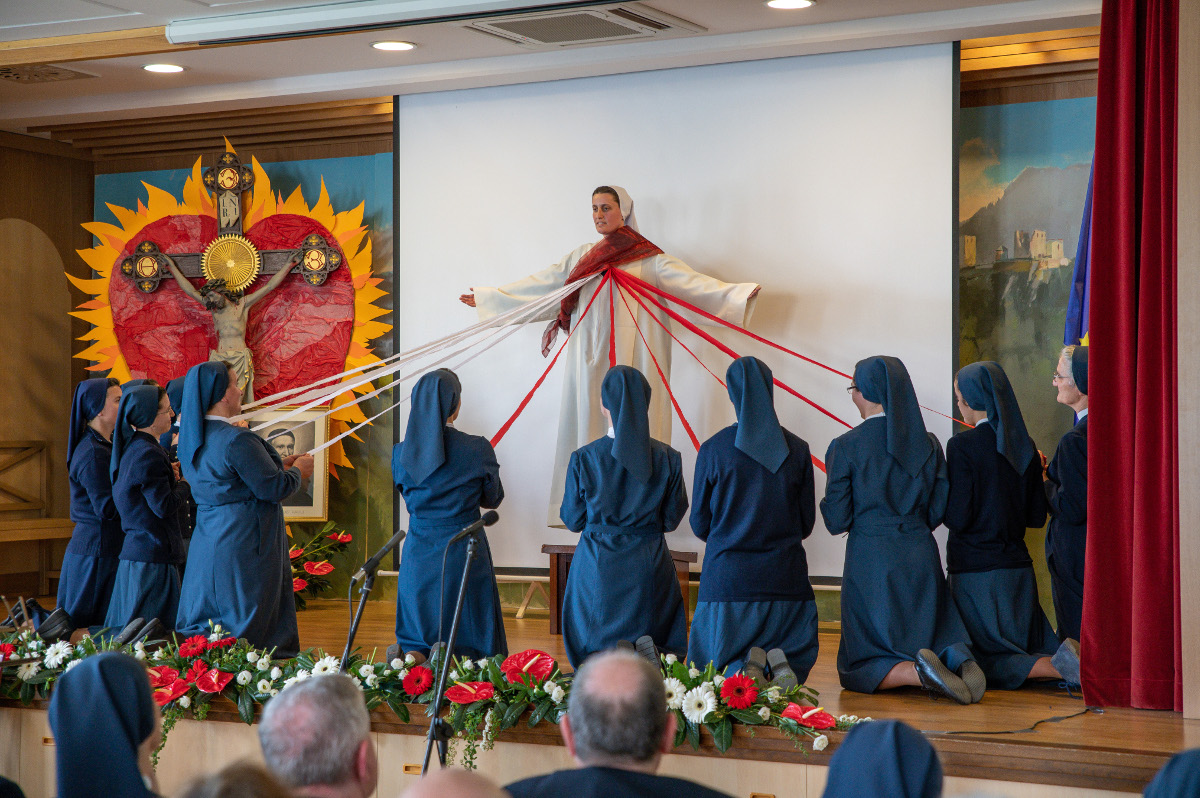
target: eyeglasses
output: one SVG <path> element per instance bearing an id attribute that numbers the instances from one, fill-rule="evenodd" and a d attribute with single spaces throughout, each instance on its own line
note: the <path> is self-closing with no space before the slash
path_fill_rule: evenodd
<path id="1" fill-rule="evenodd" d="M 174 413 L 172 409 L 168 407 L 168 408 L 164 409 L 160 409 L 157 414 L 158 415 L 169 414 Z"/>
<path id="2" fill-rule="evenodd" d="M 852 393 L 857 390 L 858 390 L 858 386 L 854 384 L 852 384 L 846 388 L 847 393 Z"/>
<path id="3" fill-rule="evenodd" d="M 1072 377 L 1068 375 L 1063 375 L 1055 371 L 1052 375 L 1052 382 L 1057 380 L 1070 381 L 1072 380 Z"/>

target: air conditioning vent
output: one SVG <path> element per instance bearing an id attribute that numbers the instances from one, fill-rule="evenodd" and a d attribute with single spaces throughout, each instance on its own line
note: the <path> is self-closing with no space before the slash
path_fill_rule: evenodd
<path id="1" fill-rule="evenodd" d="M 474 21 L 465 25 L 467 29 L 505 39 L 525 49 L 540 50 L 554 50 L 568 47 L 636 40 L 671 38 L 705 32 L 705 28 L 639 3 L 632 3 L 605 9 L 566 10 L 515 15 Z"/>
<path id="2" fill-rule="evenodd" d="M 26 84 L 36 84 L 95 77 L 96 75 L 48 64 L 40 65 L 12 66 L 0 67 L 0 80 Z"/>

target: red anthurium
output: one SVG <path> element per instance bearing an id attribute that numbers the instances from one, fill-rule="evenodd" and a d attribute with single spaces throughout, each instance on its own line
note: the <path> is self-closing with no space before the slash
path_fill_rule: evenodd
<path id="1" fill-rule="evenodd" d="M 340 543 L 348 543 L 352 541 L 353 538 L 350 532 L 336 532 L 328 535 L 326 537 Z"/>
<path id="2" fill-rule="evenodd" d="M 299 592 L 303 590 L 308 587 L 308 582 L 302 578 L 298 577 L 293 579 L 293 588 L 294 592 Z"/>
<path id="3" fill-rule="evenodd" d="M 745 709 L 751 707 L 758 695 L 758 690 L 752 678 L 741 674 L 736 674 L 726 678 L 721 685 L 721 696 L 732 709 Z"/>
<path id="4" fill-rule="evenodd" d="M 165 665 L 148 668 L 151 685 L 155 689 L 172 686 L 175 681 L 179 679 L 179 672 Z"/>
<path id="5" fill-rule="evenodd" d="M 208 646 L 207 638 L 198 635 L 187 638 L 179 647 L 179 655 L 185 657 L 194 657 L 204 653 Z"/>
<path id="6" fill-rule="evenodd" d="M 781 714 L 783 718 L 788 718 L 803 726 L 819 730 L 830 729 L 836 726 L 837 721 L 834 716 L 819 707 L 803 707 L 794 703 L 790 703 Z"/>
<path id="7" fill-rule="evenodd" d="M 495 688 L 491 682 L 460 682 L 447 689 L 445 694 L 447 699 L 457 704 L 469 704 L 476 701 L 490 699 L 494 696 Z"/>
<path id="8" fill-rule="evenodd" d="M 510 683 L 520 683 L 530 687 L 534 683 L 532 679 L 527 680 L 527 675 L 538 680 L 546 680 L 556 668 L 556 662 L 550 655 L 543 651 L 531 649 L 511 655 L 502 662 L 500 668 Z"/>
<path id="9" fill-rule="evenodd" d="M 424 666 L 415 666 L 410 670 L 408 674 L 403 680 L 403 687 L 406 693 L 411 696 L 420 696 L 432 687 L 434 678 L 433 673 L 430 669 Z"/>
<path id="10" fill-rule="evenodd" d="M 187 683 L 194 683 L 208 671 L 208 666 L 203 660 L 195 660 L 184 677 Z"/>
<path id="11" fill-rule="evenodd" d="M 292 546 L 289 551 L 289 559 L 295 559 L 303 554 L 304 552 L 303 548 Z"/>
<path id="12" fill-rule="evenodd" d="M 169 684 L 156 688 L 153 693 L 153 699 L 158 706 L 163 706 L 168 703 L 177 699 L 187 693 L 189 689 L 188 683 L 181 679 L 177 679 Z"/>
<path id="13" fill-rule="evenodd" d="M 0 646 L 0 661 L 11 657 L 15 652 L 15 645 L 10 643 L 2 643 Z"/>
<path id="14" fill-rule="evenodd" d="M 219 693 L 225 688 L 234 677 L 232 673 L 226 673 L 216 669 L 212 669 L 207 672 L 196 680 L 195 685 L 201 691 L 207 693 Z"/>
<path id="15" fill-rule="evenodd" d="M 318 562 L 306 562 L 303 569 L 308 573 L 317 576 L 323 576 L 328 574 L 334 570 L 334 566 L 325 560 Z"/>

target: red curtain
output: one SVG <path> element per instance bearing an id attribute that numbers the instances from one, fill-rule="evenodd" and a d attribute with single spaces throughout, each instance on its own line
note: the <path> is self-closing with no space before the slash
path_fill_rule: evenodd
<path id="1" fill-rule="evenodd" d="M 1102 12 L 1095 161 L 1090 326 L 1088 535 L 1082 641 L 1084 695 L 1089 704 L 1182 710 L 1182 674 L 1180 636 L 1176 349 L 1176 94 L 1178 37 L 1178 0 L 1104 0 Z"/>

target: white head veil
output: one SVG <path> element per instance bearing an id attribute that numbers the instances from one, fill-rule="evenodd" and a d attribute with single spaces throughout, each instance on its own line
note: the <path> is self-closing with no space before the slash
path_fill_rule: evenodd
<path id="1" fill-rule="evenodd" d="M 607 183 L 607 187 L 613 189 L 617 194 L 619 205 L 625 225 L 629 226 L 635 231 L 639 232 L 637 222 L 634 213 L 634 204 L 632 199 L 626 190 L 622 187 Z"/>

